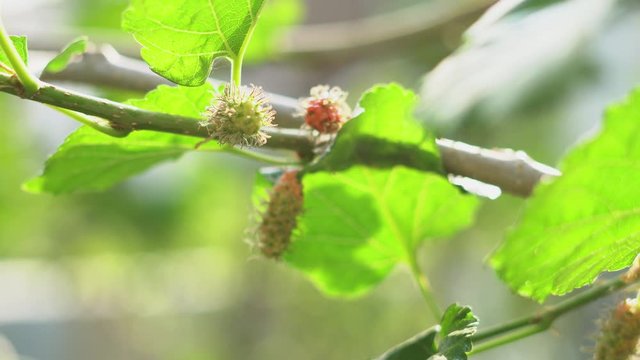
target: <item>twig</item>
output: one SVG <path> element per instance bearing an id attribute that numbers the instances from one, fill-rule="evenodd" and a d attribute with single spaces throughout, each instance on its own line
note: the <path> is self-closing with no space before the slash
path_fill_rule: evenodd
<path id="1" fill-rule="evenodd" d="M 112 47 L 108 45 L 104 45 L 97 49 L 87 52 L 73 62 L 64 70 L 58 73 L 43 73 L 40 78 L 45 81 L 51 81 L 74 82 L 141 92 L 145 93 L 161 85 L 172 85 L 172 83 L 158 75 L 152 73 L 144 62 L 122 56 Z M 296 117 L 299 109 L 297 100 L 280 95 L 268 93 L 267 95 L 278 115 L 276 122 L 280 127 L 299 127 L 300 119 Z M 37 56 L 54 57 L 52 52 L 32 52 Z M 215 80 L 211 80 L 215 87 L 223 83 Z"/>
<path id="2" fill-rule="evenodd" d="M 475 354 L 542 332 L 547 330 L 557 318 L 569 312 L 579 308 L 594 301 L 632 285 L 638 282 L 638 278 L 627 279 L 624 274 L 623 276 L 616 278 L 595 286 L 575 296 L 548 308 L 540 312 L 493 327 L 479 332 L 471 337 L 474 343 L 498 337 L 498 338 L 475 347 L 471 354 Z M 500 336 L 507 333 L 509 335 Z"/>
<path id="3" fill-rule="evenodd" d="M 38 90 L 39 86 L 39 80 L 29 72 L 25 63 L 21 58 L 6 30 L 0 18 L 0 47 L 9 61 L 15 74 L 22 86 L 22 90 L 27 94 L 31 94 Z"/>
<path id="4" fill-rule="evenodd" d="M 524 197 L 530 196 L 536 184 L 545 176 L 550 177 L 560 176 L 561 172 L 554 168 L 535 161 L 522 151 L 514 151 L 510 149 L 485 149 L 464 143 L 446 139 L 438 139 L 437 143 L 441 153 L 444 167 L 447 172 L 471 178 L 500 187 L 504 191 Z M 469 161 L 472 157 L 474 161 Z"/>
<path id="5" fill-rule="evenodd" d="M 123 131 L 150 130 L 206 138 L 210 136 L 208 130 L 200 124 L 200 119 L 155 112 L 116 102 L 83 94 L 47 83 L 43 82 L 39 90 L 31 96 L 25 96 L 16 82 L 10 75 L 0 73 L 0 91 L 34 101 L 55 106 L 108 120 L 114 129 Z M 263 130 L 271 137 L 268 143 L 270 148 L 287 149 L 304 152 L 313 151 L 314 142 L 310 132 L 293 129 L 264 128 Z"/>
<path id="6" fill-rule="evenodd" d="M 474 345 L 469 355 L 473 355 L 543 332 L 550 328 L 554 321 L 563 315 L 590 303 L 633 285 L 637 284 L 639 280 L 636 265 L 626 274 L 595 286 L 573 297 L 531 315 L 480 331 L 470 337 Z M 399 355 L 409 352 L 416 354 L 425 355 L 425 349 L 430 349 L 439 330 L 438 324 L 436 326 L 423 331 L 389 350 L 380 359 L 397 359 Z M 628 273 L 636 273 L 630 277 Z"/>

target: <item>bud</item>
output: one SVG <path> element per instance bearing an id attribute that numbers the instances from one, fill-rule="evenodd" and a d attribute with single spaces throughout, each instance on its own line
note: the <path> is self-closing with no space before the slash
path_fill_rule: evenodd
<path id="1" fill-rule="evenodd" d="M 226 84 L 222 92 L 215 97 L 211 106 L 206 109 L 204 125 L 210 130 L 211 138 L 216 140 L 221 144 L 258 147 L 265 144 L 269 136 L 260 130 L 264 127 L 271 127 L 275 116 L 275 112 L 267 100 L 261 88 L 253 85 L 249 88 Z"/>
<path id="2" fill-rule="evenodd" d="M 640 338 L 640 309 L 636 299 L 626 299 L 615 308 L 608 319 L 604 320 L 601 325 L 601 332 L 598 337 L 594 356 L 594 360 L 627 360 L 638 354 L 638 342 Z"/>
<path id="3" fill-rule="evenodd" d="M 297 216 L 301 213 L 303 206 L 303 200 L 302 187 L 297 177 L 297 171 L 288 171 L 283 174 L 273 188 L 271 192 L 267 210 L 262 216 L 262 221 L 258 230 L 258 247 L 265 256 L 269 258 L 278 258 L 285 252 L 288 247 L 292 233 L 297 225 Z"/>
<path id="4" fill-rule="evenodd" d="M 312 128 L 321 133 L 336 133 L 346 121 L 350 120 L 351 110 L 346 101 L 348 94 L 338 87 L 331 88 L 327 85 L 320 85 L 313 87 L 310 91 L 310 97 L 299 100 L 304 110 L 303 114 L 305 121 L 305 126 Z"/>

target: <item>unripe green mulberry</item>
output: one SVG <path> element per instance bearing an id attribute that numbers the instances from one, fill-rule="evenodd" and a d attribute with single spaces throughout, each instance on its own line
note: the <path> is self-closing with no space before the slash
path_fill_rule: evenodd
<path id="1" fill-rule="evenodd" d="M 634 359 L 638 352 L 638 342 L 640 339 L 640 309 L 636 299 L 626 299 L 615 308 L 608 319 L 604 320 L 601 325 L 601 332 L 598 337 L 594 356 L 594 360 L 623 360 Z"/>
<path id="2" fill-rule="evenodd" d="M 209 129 L 212 138 L 222 144 L 257 147 L 265 144 L 269 136 L 260 130 L 264 127 L 274 126 L 273 123 L 275 112 L 267 100 L 261 88 L 253 85 L 249 88 L 227 84 L 221 93 L 215 97 L 211 106 L 206 109 L 204 125 Z"/>
<path id="3" fill-rule="evenodd" d="M 267 210 L 262 216 L 262 221 L 258 230 L 258 246 L 260 250 L 266 257 L 278 259 L 285 252 L 288 247 L 292 233 L 297 225 L 297 216 L 301 213 L 303 206 L 303 200 L 302 187 L 297 177 L 297 171 L 290 171 L 284 173 L 273 188 L 271 192 Z"/>

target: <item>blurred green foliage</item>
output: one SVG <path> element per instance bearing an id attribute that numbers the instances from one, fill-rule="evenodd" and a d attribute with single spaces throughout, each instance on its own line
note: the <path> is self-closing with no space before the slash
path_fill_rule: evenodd
<path id="1" fill-rule="evenodd" d="M 131 1 L 127 0 L 69 0 L 72 5 L 68 7 L 73 13 L 72 19 L 77 27 L 84 28 L 120 29 L 121 15 Z"/>
<path id="2" fill-rule="evenodd" d="M 59 197 L 31 195 L 20 191 L 21 182 L 37 173 L 51 148 L 38 129 L 56 129 L 62 119 L 35 110 L 39 106 L 1 96 L 3 125 L 0 134 L 0 239 L 1 275 L 19 268 L 20 259 L 32 260 L 44 274 L 61 268 L 72 285 L 57 287 L 58 294 L 67 300 L 74 299 L 78 314 L 65 318 L 42 317 L 0 323 L 0 330 L 26 357 L 50 359 L 356 359 L 372 357 L 430 325 L 425 306 L 404 271 L 396 271 L 366 298 L 350 301 L 327 300 L 297 274 L 277 264 L 255 259 L 244 240 L 251 237 L 244 229 L 251 226 L 249 197 L 257 164 L 217 154 L 192 154 L 104 193 Z M 637 65 L 620 62 L 634 58 L 621 51 L 633 47 L 636 35 L 621 20 L 599 51 L 600 76 L 579 84 L 579 90 L 558 103 L 557 92 L 536 91 L 537 105 L 504 115 L 502 124 L 479 121 L 457 130 L 451 136 L 480 145 L 511 147 L 526 150 L 536 158 L 552 164 L 568 145 L 596 122 L 603 103 L 620 96 L 637 75 Z M 481 255 L 491 252 L 507 227 L 518 218 L 521 200 L 505 196 L 496 201 L 484 203 L 477 225 L 446 243 L 436 244 L 420 255 L 434 287 L 443 302 L 459 301 L 472 304 L 484 324 L 494 324 L 532 310 L 532 305 L 510 294 L 482 261 Z M 379 81 L 400 80 L 411 86 L 437 59 L 429 43 L 404 52 L 368 57 L 342 67 L 333 64 L 284 66 L 304 68 L 304 76 L 295 77 L 306 87 L 319 81 L 339 84 L 355 92 Z M 592 314 L 600 310 L 592 307 L 556 325 L 562 336 L 548 333 L 478 359 L 584 359 L 578 344 L 590 345 L 584 336 L 592 331 Z M 119 28 L 121 12 L 129 2 L 117 0 L 67 0 L 69 19 L 85 27 Z M 291 78 L 275 75 L 266 84 L 300 94 Z M 11 283 L 1 285 L 5 299 L 15 295 Z M 322 2 L 314 9 L 335 13 L 335 7 Z M 49 306 L 55 299 L 28 293 Z M 515 93 L 508 86 L 501 93 Z"/>
<path id="3" fill-rule="evenodd" d="M 304 14 L 304 5 L 302 0 L 267 0 L 261 13 L 260 18 L 252 36 L 250 45 L 248 48 L 245 56 L 247 61 L 253 63 L 263 61 L 278 55 L 278 42 L 287 29 L 301 21 Z"/>

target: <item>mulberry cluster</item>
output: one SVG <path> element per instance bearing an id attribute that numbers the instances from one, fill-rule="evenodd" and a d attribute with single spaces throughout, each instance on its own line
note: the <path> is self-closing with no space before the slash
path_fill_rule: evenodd
<path id="1" fill-rule="evenodd" d="M 303 200 L 302 187 L 297 177 L 297 171 L 290 171 L 283 174 L 273 188 L 271 193 L 267 210 L 262 216 L 262 221 L 258 230 L 258 246 L 263 255 L 269 258 L 274 258 L 278 259 L 284 253 L 288 247 L 292 233 L 297 224 L 297 216 L 301 213 L 303 206 Z"/>
<path id="2" fill-rule="evenodd" d="M 336 133 L 346 121 L 350 120 L 351 110 L 346 101 L 348 94 L 338 87 L 330 87 L 327 85 L 319 85 L 314 87 L 310 91 L 310 97 L 301 99 L 301 105 L 304 110 L 303 114 L 306 126 L 316 130 L 320 133 L 326 134 Z"/>
<path id="3" fill-rule="evenodd" d="M 203 125 L 207 127 L 211 134 L 211 138 L 216 140 L 221 144 L 258 147 L 265 144 L 269 136 L 260 130 L 264 127 L 274 126 L 273 123 L 275 112 L 267 100 L 261 88 L 253 85 L 249 88 L 227 84 L 221 93 L 214 98 L 211 106 L 207 108 Z"/>
<path id="4" fill-rule="evenodd" d="M 640 308 L 636 299 L 626 299 L 615 308 L 608 319 L 604 320 L 601 325 L 601 332 L 598 337 L 594 356 L 594 360 L 624 360 L 635 359 L 638 354 L 638 342 L 640 339 Z"/>

